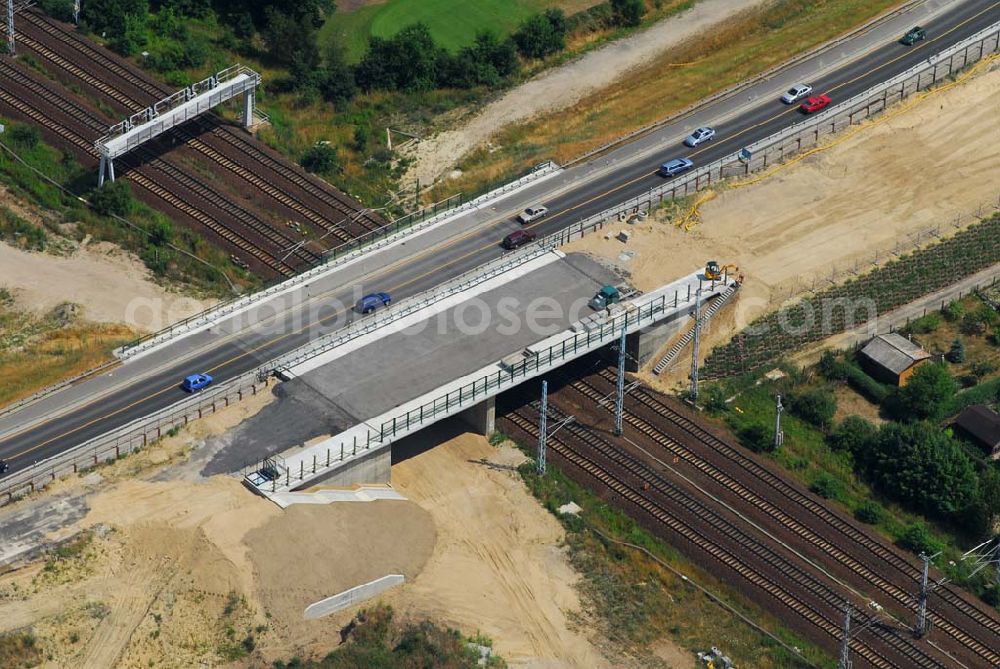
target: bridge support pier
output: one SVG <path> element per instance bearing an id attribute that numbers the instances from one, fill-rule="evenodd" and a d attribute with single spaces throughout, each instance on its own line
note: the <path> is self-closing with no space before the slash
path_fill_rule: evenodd
<path id="1" fill-rule="evenodd" d="M 255 91 L 249 90 L 244 93 L 244 99 L 243 122 L 245 128 L 249 129 L 253 124 L 253 114 L 255 103 Z"/>
<path id="2" fill-rule="evenodd" d="M 495 397 L 490 397 L 485 400 L 465 410 L 458 414 L 461 419 L 472 428 L 475 433 L 485 436 L 491 435 L 496 429 L 495 416 L 496 416 Z"/>

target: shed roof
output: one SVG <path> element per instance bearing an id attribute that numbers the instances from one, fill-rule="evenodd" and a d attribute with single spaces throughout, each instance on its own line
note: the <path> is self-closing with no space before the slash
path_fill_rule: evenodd
<path id="1" fill-rule="evenodd" d="M 985 405 L 975 405 L 965 409 L 956 419 L 954 424 L 976 439 L 994 450 L 1000 447 L 1000 415 Z"/>
<path id="2" fill-rule="evenodd" d="M 875 336 L 862 350 L 863 354 L 876 363 L 898 375 L 905 371 L 918 362 L 931 357 L 929 353 L 916 344 L 896 333 Z"/>

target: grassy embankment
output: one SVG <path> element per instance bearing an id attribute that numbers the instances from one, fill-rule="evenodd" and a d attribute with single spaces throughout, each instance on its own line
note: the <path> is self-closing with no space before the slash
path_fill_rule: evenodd
<path id="1" fill-rule="evenodd" d="M 599 0 L 480 0 L 472 4 L 461 0 L 391 0 L 367 4 L 351 11 L 338 11 L 328 18 L 319 35 L 321 45 L 334 40 L 343 46 L 349 61 L 356 62 L 362 58 L 370 36 L 389 38 L 404 27 L 415 22 L 425 23 L 438 44 L 452 52 L 472 43 L 477 30 L 490 29 L 500 35 L 506 35 L 514 31 L 523 20 L 532 14 L 551 8 L 561 8 L 569 15 L 597 4 Z"/>
<path id="2" fill-rule="evenodd" d="M 44 315 L 39 316 L 17 309 L 9 292 L 0 286 L 0 407 L 66 378 L 70 378 L 110 360 L 114 349 L 135 338 L 136 333 L 127 326 L 114 324 L 99 324 L 80 322 L 73 318 L 71 309 L 61 306 Z"/>
<path id="3" fill-rule="evenodd" d="M 460 179 L 443 184 L 430 194 L 435 199 L 449 191 L 473 191 L 485 184 L 515 175 L 548 158 L 562 163 L 635 129 L 670 115 L 717 91 L 759 73 L 843 33 L 897 4 L 898 0 L 779 0 L 761 9 L 751 10 L 732 18 L 699 39 L 691 41 L 647 67 L 635 71 L 609 89 L 589 97 L 563 111 L 502 131 L 494 140 L 493 151 L 480 150 L 468 156 L 458 166 L 465 172 Z"/>
<path id="4" fill-rule="evenodd" d="M 571 563 L 583 576 L 581 587 L 586 606 L 600 621 L 601 630 L 616 651 L 634 657 L 648 655 L 655 640 L 666 637 L 693 653 L 718 646 L 740 666 L 751 666 L 760 669 L 789 669 L 814 665 L 832 668 L 833 660 L 821 649 L 787 630 L 779 621 L 748 603 L 728 585 L 714 578 L 620 512 L 568 477 L 550 463 L 546 474 L 538 477 L 532 461 L 519 469 L 532 494 L 564 524 Z M 694 581 L 789 646 L 801 648 L 803 661 L 784 647 L 691 585 Z M 583 507 L 579 516 L 557 514 L 557 508 L 572 501 Z M 614 540 L 640 546 L 671 567 L 664 566 L 637 549 L 607 541 L 601 534 Z M 523 448 L 530 458 L 534 450 Z M 677 572 L 691 579 L 686 582 Z"/>

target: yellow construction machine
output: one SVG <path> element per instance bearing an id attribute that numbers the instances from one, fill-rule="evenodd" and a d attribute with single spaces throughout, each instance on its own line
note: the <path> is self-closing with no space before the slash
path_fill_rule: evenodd
<path id="1" fill-rule="evenodd" d="M 706 264 L 704 275 L 705 275 L 705 279 L 711 281 L 722 280 L 727 273 L 731 275 L 739 270 L 738 266 L 734 264 L 729 264 L 720 266 L 718 262 L 713 259 Z"/>

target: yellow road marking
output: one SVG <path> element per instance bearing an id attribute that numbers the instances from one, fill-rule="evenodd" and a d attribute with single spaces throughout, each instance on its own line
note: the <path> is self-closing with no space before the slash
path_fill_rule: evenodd
<path id="1" fill-rule="evenodd" d="M 170 385 L 147 395 L 125 406 L 98 417 L 11 456 L 11 460 L 21 457 L 55 441 L 66 437 L 104 419 L 111 417 L 174 389 L 176 385 Z M 870 69 L 845 82 L 831 88 L 828 93 L 851 84 L 939 40 L 982 15 L 1000 5 L 999 0 L 991 5 L 930 40 L 926 40 L 902 54 Z M 340 311 L 301 328 L 285 333 L 228 359 L 206 370 L 212 372 L 287 338 L 324 323 L 347 312 Z M 556 213 L 524 228 L 531 228 L 580 208 L 597 200 L 608 196 L 643 179 L 656 174 L 655 169 L 616 186 L 574 206 Z M 489 244 L 468 252 L 444 265 L 389 287 L 389 292 L 402 288 L 467 258 L 495 246 L 495 244 Z M 729 142 L 798 108 L 790 106 L 780 112 L 740 131 L 726 138 L 723 142 Z M 440 253 L 480 231 L 469 232 L 451 240 L 441 247 L 430 248 L 415 257 L 406 259 L 408 264 L 431 253 Z M 692 158 L 707 150 L 707 146 L 688 155 Z M 51 421 L 46 421 L 26 429 L 36 429 Z M 23 430 L 9 435 L 7 439 L 22 434 Z M 393 268 L 395 264 L 384 269 L 382 273 Z M 82 409 L 94 402 L 90 402 L 78 408 Z"/>

